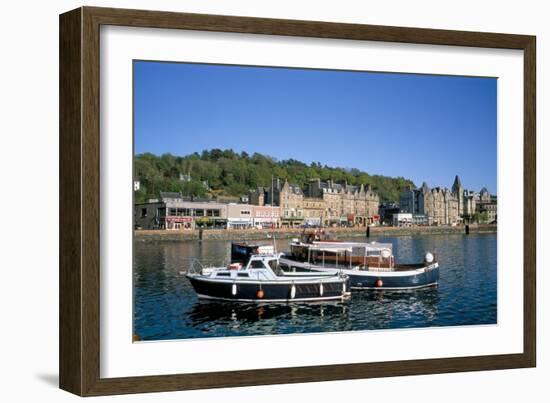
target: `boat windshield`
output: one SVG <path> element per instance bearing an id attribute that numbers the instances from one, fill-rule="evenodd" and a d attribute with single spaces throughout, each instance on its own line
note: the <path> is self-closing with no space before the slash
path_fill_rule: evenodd
<path id="1" fill-rule="evenodd" d="M 280 276 L 284 276 L 285 273 L 280 264 L 278 260 L 279 259 L 273 259 L 268 261 L 269 266 L 275 274 L 275 275 Z"/>
<path id="2" fill-rule="evenodd" d="M 265 268 L 265 266 L 262 260 L 251 260 L 249 267 L 251 269 L 261 269 Z"/>
<path id="3" fill-rule="evenodd" d="M 271 261 L 270 259 L 268 263 L 273 272 L 277 272 L 278 264 L 278 263 L 277 259 L 272 259 Z"/>

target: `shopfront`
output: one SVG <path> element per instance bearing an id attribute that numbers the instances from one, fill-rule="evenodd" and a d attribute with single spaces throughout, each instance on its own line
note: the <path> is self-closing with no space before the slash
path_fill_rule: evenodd
<path id="1" fill-rule="evenodd" d="M 165 216 L 165 228 L 173 230 L 185 230 L 193 228 L 193 218 L 188 216 Z"/>
<path id="2" fill-rule="evenodd" d="M 250 228 L 253 226 L 253 222 L 252 218 L 228 218 L 227 223 L 227 228 L 230 229 L 245 229 Z"/>

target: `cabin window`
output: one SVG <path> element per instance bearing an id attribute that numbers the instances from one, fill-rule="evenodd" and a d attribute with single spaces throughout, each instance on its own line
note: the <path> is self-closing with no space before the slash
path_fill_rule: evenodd
<path id="1" fill-rule="evenodd" d="M 255 269 L 265 268 L 263 261 L 259 260 L 252 260 L 250 263 L 250 268 Z"/>
<path id="2" fill-rule="evenodd" d="M 216 274 L 218 275 L 216 276 L 221 277 L 229 277 L 230 275 L 230 273 L 226 272 L 221 272 Z"/>
<path id="3" fill-rule="evenodd" d="M 237 273 L 237 276 L 240 277 L 249 277 L 249 274 L 247 273 Z"/>

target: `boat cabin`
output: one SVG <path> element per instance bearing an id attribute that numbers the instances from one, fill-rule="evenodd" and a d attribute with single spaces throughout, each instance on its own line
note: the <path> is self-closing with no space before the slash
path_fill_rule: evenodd
<path id="1" fill-rule="evenodd" d="M 252 255 L 249 260 L 246 266 L 239 263 L 231 263 L 228 267 L 211 270 L 203 271 L 203 274 L 209 275 L 209 277 L 218 279 L 222 278 L 247 280 L 245 279 L 258 280 L 275 280 L 279 276 L 285 275 L 283 271 L 280 267 L 279 262 L 280 254 L 272 254 L 268 255 Z"/>
<path id="2" fill-rule="evenodd" d="M 394 260 L 391 243 L 383 243 L 373 242 L 369 243 L 351 242 L 329 241 L 314 241 L 310 243 L 298 242 L 291 242 L 291 254 L 293 259 L 310 264 L 325 266 L 345 268 L 356 268 L 363 269 L 376 267 L 376 268 L 393 270 L 394 264 Z"/>

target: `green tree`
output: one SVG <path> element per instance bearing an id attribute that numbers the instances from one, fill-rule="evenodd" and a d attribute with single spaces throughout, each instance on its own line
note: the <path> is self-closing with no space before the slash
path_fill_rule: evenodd
<path id="1" fill-rule="evenodd" d="M 218 195 L 237 196 L 247 193 L 248 190 L 259 186 L 270 187 L 272 178 L 280 178 L 305 188 L 310 180 L 318 178 L 324 181 L 331 180 L 337 183 L 346 182 L 350 185 L 370 185 L 379 194 L 381 201 L 397 201 L 401 192 L 414 183 L 403 177 L 393 178 L 380 175 L 373 175 L 355 168 L 330 167 L 314 161 L 308 165 L 295 159 L 279 161 L 273 157 L 257 153 L 250 154 L 246 152 L 237 153 L 232 150 L 211 149 L 193 153 L 185 156 L 175 156 L 171 154 L 156 155 L 149 153 L 136 155 L 134 163 L 134 177 L 140 181 L 140 190 L 135 192 L 135 200 L 139 202 L 152 198 L 157 198 L 160 191 L 171 191 L 180 192 L 185 195 L 199 197 L 214 197 Z M 205 186 L 203 182 L 207 182 L 209 186 Z M 190 180 L 186 174 L 191 174 Z"/>

